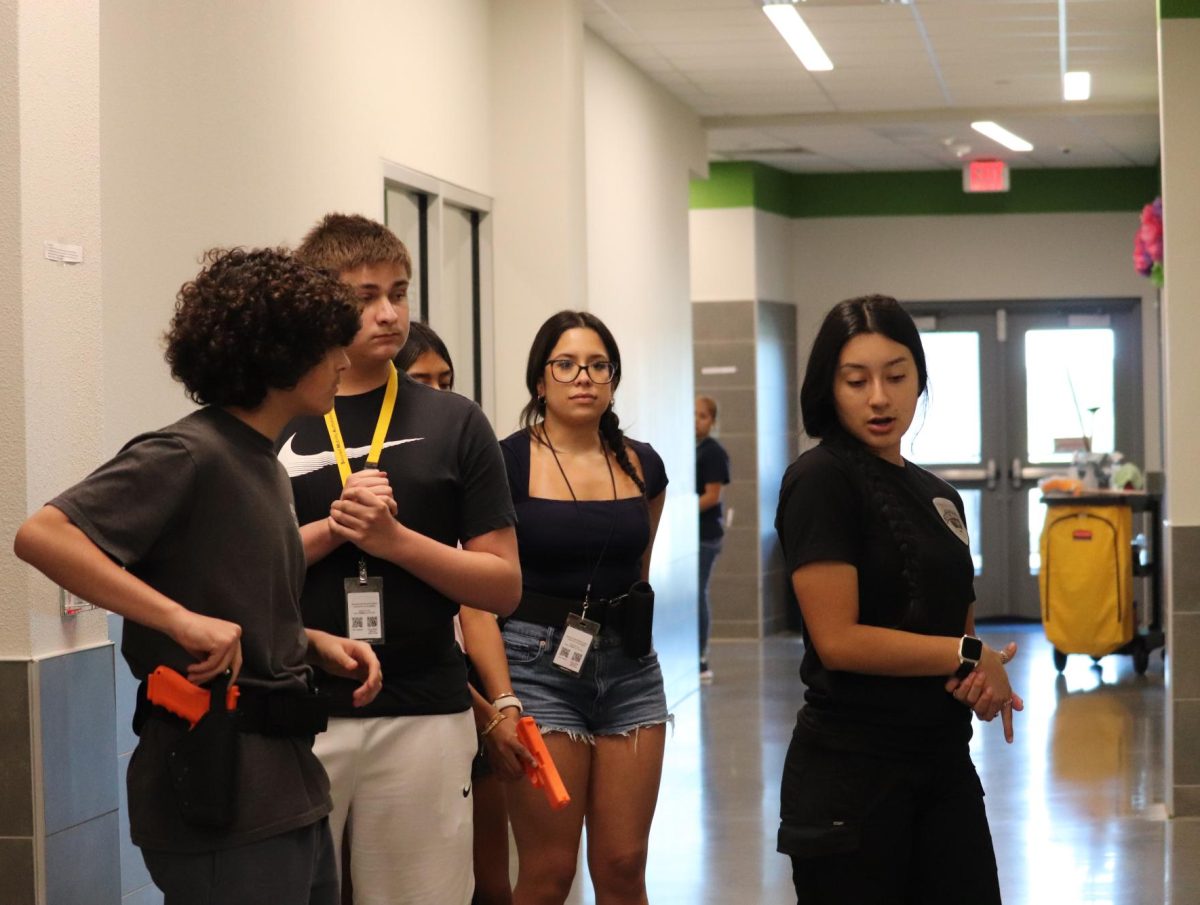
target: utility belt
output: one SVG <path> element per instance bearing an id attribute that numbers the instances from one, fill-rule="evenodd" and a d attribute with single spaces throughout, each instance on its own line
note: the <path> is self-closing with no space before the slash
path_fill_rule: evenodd
<path id="1" fill-rule="evenodd" d="M 326 731 L 329 717 L 329 701 L 312 693 L 281 691 L 268 692 L 239 686 L 236 709 L 229 714 L 237 731 L 274 737 L 310 737 Z M 133 719 L 133 730 L 138 736 L 147 719 L 159 720 L 186 729 L 190 727 L 189 721 L 165 708 L 147 700 L 147 684 L 144 680 L 138 687 L 136 706 Z"/>
<path id="2" fill-rule="evenodd" d="M 637 658 L 647 656 L 652 650 L 654 591 L 648 582 L 636 581 L 628 592 L 618 597 L 588 600 L 585 608 L 583 600 L 547 595 L 524 587 L 521 602 L 510 618 L 554 628 L 562 628 L 573 614 L 599 624 L 600 629 L 613 631 L 620 636 L 623 651 L 627 656 Z"/>
<path id="3" fill-rule="evenodd" d="M 310 738 L 327 727 L 328 711 L 326 703 L 314 694 L 260 691 L 229 686 L 229 675 L 218 676 L 205 690 L 191 684 L 183 675 L 161 665 L 140 684 L 133 728 L 138 735 L 148 719 L 170 722 L 187 730 L 165 750 L 165 764 L 173 798 L 183 821 L 189 825 L 218 831 L 233 825 L 238 812 L 238 786 L 241 734 L 252 733 L 279 737 Z"/>

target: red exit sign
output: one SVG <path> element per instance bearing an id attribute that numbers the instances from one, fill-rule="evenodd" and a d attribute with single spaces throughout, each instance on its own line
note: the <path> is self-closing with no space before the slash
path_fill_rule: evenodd
<path id="1" fill-rule="evenodd" d="M 1005 192 L 1010 189 L 1008 165 L 1004 161 L 996 160 L 976 160 L 965 164 L 963 171 L 963 185 L 964 191 L 969 193 L 988 192 Z"/>

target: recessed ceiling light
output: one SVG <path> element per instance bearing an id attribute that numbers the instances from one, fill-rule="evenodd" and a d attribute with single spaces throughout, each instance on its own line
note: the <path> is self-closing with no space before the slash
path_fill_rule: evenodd
<path id="1" fill-rule="evenodd" d="M 1083 101 L 1089 99 L 1091 92 L 1091 76 L 1089 71 L 1068 71 L 1063 74 L 1063 100 L 1068 101 Z"/>
<path id="2" fill-rule="evenodd" d="M 781 2 L 765 2 L 763 8 L 764 12 L 795 54 L 809 71 L 828 71 L 833 69 L 833 63 L 823 49 L 790 0 L 781 0 Z"/>
<path id="3" fill-rule="evenodd" d="M 977 121 L 970 124 L 972 128 L 1007 148 L 1017 152 L 1027 152 L 1033 150 L 1033 145 L 1030 143 L 992 121 Z"/>

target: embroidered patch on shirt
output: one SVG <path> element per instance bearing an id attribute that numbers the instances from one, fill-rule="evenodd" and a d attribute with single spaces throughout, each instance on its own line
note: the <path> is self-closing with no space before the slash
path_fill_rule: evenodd
<path id="1" fill-rule="evenodd" d="M 939 513 L 947 527 L 965 544 L 969 545 L 969 537 L 967 529 L 957 508 L 951 500 L 939 497 L 932 499 L 932 503 Z"/>

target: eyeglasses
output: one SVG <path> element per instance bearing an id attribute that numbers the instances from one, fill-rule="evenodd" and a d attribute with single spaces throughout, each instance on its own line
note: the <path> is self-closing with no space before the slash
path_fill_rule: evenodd
<path id="1" fill-rule="evenodd" d="M 611 383 L 615 378 L 617 371 L 617 365 L 610 361 L 601 360 L 592 362 L 588 364 L 580 364 L 569 359 L 555 359 L 547 362 L 554 380 L 561 383 L 571 383 L 577 379 L 581 371 L 586 371 L 591 381 L 596 384 L 603 385 Z"/>

